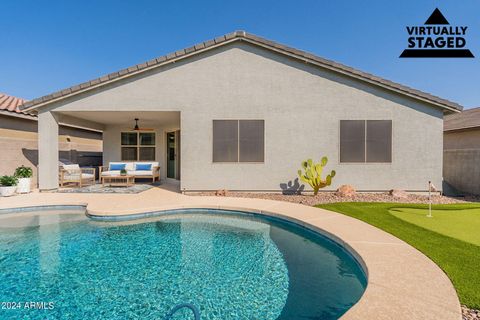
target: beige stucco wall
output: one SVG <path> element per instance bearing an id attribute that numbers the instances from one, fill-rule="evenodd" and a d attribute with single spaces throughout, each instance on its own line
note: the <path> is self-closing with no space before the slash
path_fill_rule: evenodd
<path id="1" fill-rule="evenodd" d="M 37 122 L 33 119 L 27 119 L 6 115 L 0 115 L 0 175 L 12 175 L 18 166 L 24 165 L 32 168 L 34 174 L 32 180 L 32 186 L 36 186 L 37 182 L 38 148 Z M 84 165 L 94 164 L 101 157 L 102 147 L 101 133 L 66 127 L 61 126 L 58 138 L 59 154 L 61 159 L 67 159 L 71 161 L 77 161 Z"/>
<path id="2" fill-rule="evenodd" d="M 459 149 L 480 149 L 480 127 L 475 129 L 460 131 L 450 131 L 444 133 L 444 150 Z"/>
<path id="3" fill-rule="evenodd" d="M 443 175 L 446 182 L 456 189 L 456 191 L 480 195 L 480 128 L 460 131 L 450 131 L 444 133 L 444 160 Z"/>
<path id="4" fill-rule="evenodd" d="M 232 190 L 280 190 L 280 184 L 296 178 L 296 173 L 302 160 L 309 158 L 318 159 L 325 154 L 330 159 L 328 169 L 334 169 L 338 172 L 330 189 L 334 189 L 343 184 L 350 184 L 361 190 L 387 190 L 393 188 L 412 190 L 425 190 L 428 180 L 432 180 L 437 186 L 441 186 L 442 164 L 442 111 L 428 105 L 340 75 L 243 43 L 236 43 L 200 55 L 108 86 L 50 105 L 48 110 L 73 111 L 181 111 L 181 138 L 182 174 L 181 187 L 187 190 L 210 190 L 224 188 Z M 339 121 L 343 119 L 391 119 L 393 123 L 393 160 L 391 164 L 339 164 Z M 265 119 L 265 164 L 238 164 L 212 163 L 212 119 Z M 110 159 L 108 146 L 105 146 L 105 159 Z"/>

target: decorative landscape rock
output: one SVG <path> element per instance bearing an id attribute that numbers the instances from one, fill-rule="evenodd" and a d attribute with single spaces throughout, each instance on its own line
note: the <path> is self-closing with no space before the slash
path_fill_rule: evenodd
<path id="1" fill-rule="evenodd" d="M 467 307 L 463 305 L 462 306 L 462 320 L 476 320 L 480 319 L 480 310 L 470 309 Z"/>
<path id="2" fill-rule="evenodd" d="M 389 191 L 389 195 L 396 198 L 404 198 L 404 199 L 408 198 L 408 193 L 405 191 L 403 190 L 393 189 Z"/>
<path id="3" fill-rule="evenodd" d="M 215 196 L 227 196 L 228 191 L 224 189 L 220 189 L 222 190 L 218 190 L 215 192 Z"/>
<path id="4" fill-rule="evenodd" d="M 350 185 L 343 185 L 339 187 L 336 192 L 336 195 L 342 197 L 352 197 L 356 195 L 356 190 Z"/>

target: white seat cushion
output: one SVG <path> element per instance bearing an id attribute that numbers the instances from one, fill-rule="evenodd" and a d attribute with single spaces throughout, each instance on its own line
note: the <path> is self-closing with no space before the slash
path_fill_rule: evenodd
<path id="1" fill-rule="evenodd" d="M 129 171 L 128 174 L 129 174 L 137 176 L 152 176 L 152 171 L 150 170 L 142 170 L 138 171 Z"/>
<path id="2" fill-rule="evenodd" d="M 79 180 L 80 176 L 80 174 L 79 173 L 75 174 L 71 174 L 68 173 L 64 174 L 64 179 L 67 180 Z M 94 175 L 92 174 L 83 173 L 82 176 L 82 180 L 93 179 L 94 179 Z"/>
<path id="3" fill-rule="evenodd" d="M 104 171 L 100 174 L 103 176 L 115 176 L 120 175 L 120 171 L 119 170 L 116 170 L 112 171 Z"/>
<path id="4" fill-rule="evenodd" d="M 72 164 L 68 165 L 63 165 L 63 169 L 67 171 L 67 174 L 71 174 L 78 173 L 80 172 L 80 168 L 78 164 Z"/>

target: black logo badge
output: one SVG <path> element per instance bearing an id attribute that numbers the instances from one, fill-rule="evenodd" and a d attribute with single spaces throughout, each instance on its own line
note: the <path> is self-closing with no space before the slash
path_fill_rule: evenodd
<path id="1" fill-rule="evenodd" d="M 452 26 L 437 7 L 424 24 L 423 26 L 407 26 L 406 29 L 409 36 L 407 49 L 404 50 L 399 58 L 474 58 L 472 52 L 466 48 L 466 38 L 467 26 Z"/>

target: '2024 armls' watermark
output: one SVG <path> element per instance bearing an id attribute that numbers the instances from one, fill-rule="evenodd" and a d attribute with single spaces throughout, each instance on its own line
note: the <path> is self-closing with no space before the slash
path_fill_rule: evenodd
<path id="1" fill-rule="evenodd" d="M 4 310 L 51 310 L 55 308 L 55 303 L 50 301 L 2 301 L 1 304 L 1 309 Z"/>

